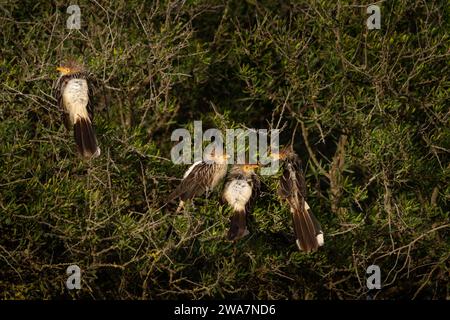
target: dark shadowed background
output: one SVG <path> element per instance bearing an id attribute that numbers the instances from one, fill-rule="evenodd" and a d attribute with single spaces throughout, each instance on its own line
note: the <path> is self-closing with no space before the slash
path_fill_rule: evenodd
<path id="1" fill-rule="evenodd" d="M 448 1 L 381 1 L 381 30 L 368 30 L 366 25 L 368 1 L 205 1 L 80 1 L 81 30 L 66 29 L 68 1 L 2 1 L 0 5 L 0 293 L 1 299 L 82 298 L 109 299 L 229 298 L 290 299 L 446 299 L 450 298 L 449 270 L 449 207 L 450 5 Z M 249 236 L 235 244 L 225 241 L 231 210 L 219 202 L 217 192 L 207 199 L 200 199 L 186 212 L 174 217 L 175 203 L 159 210 L 168 194 L 175 188 L 186 167 L 170 162 L 171 132 L 178 128 L 193 129 L 193 120 L 202 120 L 204 128 L 269 128 L 280 121 L 282 143 L 288 142 L 296 126 L 295 147 L 304 164 L 308 190 L 308 201 L 325 231 L 325 246 L 312 255 L 299 252 L 295 244 L 289 210 L 276 200 L 276 179 L 263 177 L 263 192 L 254 210 Z M 54 68 L 69 57 L 86 63 L 94 87 L 95 125 L 102 155 L 90 163 L 77 157 L 72 134 L 64 129 L 51 87 L 59 75 Z M 81 290 L 66 290 L 66 267 L 77 263 L 82 271 Z M 366 268 L 374 263 L 381 268 L 382 289 L 369 291 L 366 286 Z M 165 236 L 170 222 L 176 231 L 167 241 Z"/>

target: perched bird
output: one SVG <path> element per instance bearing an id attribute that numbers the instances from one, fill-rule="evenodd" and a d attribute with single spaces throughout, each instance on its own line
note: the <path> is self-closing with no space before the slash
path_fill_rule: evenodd
<path id="1" fill-rule="evenodd" d="M 294 230 L 296 237 L 296 243 L 300 250 L 307 252 L 315 251 L 324 244 L 323 232 L 318 221 L 311 211 L 309 206 L 306 201 L 306 186 L 304 176 L 302 169 L 301 161 L 291 146 L 287 146 L 279 154 L 272 154 L 271 158 L 281 161 L 282 173 L 279 181 L 278 192 L 279 197 L 288 203 L 293 217 Z"/>
<path id="2" fill-rule="evenodd" d="M 249 234 L 247 227 L 247 216 L 251 211 L 253 205 L 256 198 L 259 193 L 260 185 L 260 181 L 258 176 L 255 171 L 260 165 L 254 164 L 237 164 L 232 167 L 227 177 L 222 196 L 224 201 L 228 203 L 234 211 L 234 212 L 230 220 L 230 228 L 227 236 L 230 241 L 238 240 Z"/>
<path id="3" fill-rule="evenodd" d="M 210 192 L 214 189 L 225 176 L 227 172 L 227 160 L 229 155 L 216 153 L 214 149 L 213 152 L 202 161 L 198 161 L 191 165 L 185 173 L 181 182 L 175 190 L 170 195 L 168 200 L 171 201 L 175 199 L 180 199 L 180 204 L 177 211 L 179 211 L 183 206 L 185 202 L 194 198 Z"/>
<path id="4" fill-rule="evenodd" d="M 93 127 L 93 110 L 89 95 L 89 85 L 87 79 L 87 74 L 83 66 L 74 61 L 69 61 L 56 69 L 61 73 L 56 83 L 56 97 L 62 113 L 63 122 L 67 129 L 71 130 L 73 126 L 75 141 L 79 152 L 83 157 L 89 159 L 100 155 L 100 149 L 97 144 L 95 133 Z"/>

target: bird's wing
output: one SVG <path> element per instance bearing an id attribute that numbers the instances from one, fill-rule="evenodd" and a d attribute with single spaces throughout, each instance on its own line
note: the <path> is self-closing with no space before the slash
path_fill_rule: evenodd
<path id="1" fill-rule="evenodd" d="M 88 84 L 88 100 L 87 109 L 91 122 L 93 122 L 94 118 L 94 109 L 92 101 L 93 94 L 92 81 L 91 82 L 89 78 L 88 80 L 88 76 L 84 75 L 83 76 L 86 80 Z"/>
<path id="2" fill-rule="evenodd" d="M 253 208 L 260 191 L 260 180 L 257 174 L 255 172 L 251 177 L 248 182 L 252 188 L 252 192 L 250 200 L 247 202 L 246 207 L 246 212 L 250 214 Z"/>
<path id="3" fill-rule="evenodd" d="M 208 188 L 212 180 L 214 172 L 214 168 L 212 164 L 202 162 L 191 168 L 189 173 L 181 182 L 171 195 L 169 197 L 169 201 L 179 197 L 181 200 L 185 201 L 193 198 L 204 193 Z"/>
<path id="4" fill-rule="evenodd" d="M 58 78 L 58 79 L 55 86 L 55 94 L 57 102 L 58 107 L 61 113 L 63 123 L 68 130 L 71 126 L 70 121 L 69 114 L 65 108 L 64 107 L 63 97 L 63 93 L 69 79 L 67 76 L 62 76 Z"/>
<path id="5" fill-rule="evenodd" d="M 286 160 L 283 173 L 280 179 L 279 192 L 280 197 L 286 200 L 289 204 L 292 215 L 294 227 L 294 231 L 296 235 L 298 247 L 302 250 L 308 252 L 317 250 L 318 247 L 323 244 L 323 236 L 319 222 L 312 213 L 305 200 L 306 194 L 306 186 L 300 160 L 297 158 Z M 322 234 L 321 243 L 319 242 L 318 235 Z"/>
<path id="6" fill-rule="evenodd" d="M 291 203 L 293 201 L 299 204 L 303 202 L 306 197 L 306 185 L 304 175 L 302 170 L 301 163 L 299 159 L 285 161 L 284 165 L 284 169 L 280 179 L 278 191 L 279 196 L 283 199 Z"/>

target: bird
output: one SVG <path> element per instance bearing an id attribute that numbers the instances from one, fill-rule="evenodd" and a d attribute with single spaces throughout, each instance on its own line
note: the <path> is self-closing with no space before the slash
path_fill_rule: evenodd
<path id="1" fill-rule="evenodd" d="M 75 61 L 71 60 L 64 63 L 60 66 L 56 68 L 60 75 L 55 85 L 57 102 L 62 114 L 63 123 L 68 130 L 73 130 L 75 140 L 79 154 L 86 159 L 94 158 L 100 156 L 100 151 L 93 126 L 93 108 L 90 97 L 90 90 L 87 73 L 83 65 Z"/>
<path id="2" fill-rule="evenodd" d="M 185 202 L 200 196 L 206 193 L 208 195 L 222 180 L 226 175 L 228 167 L 227 160 L 230 157 L 226 154 L 217 152 L 214 148 L 211 153 L 206 155 L 204 159 L 193 163 L 184 174 L 180 183 L 174 191 L 168 196 L 168 202 L 177 199 L 181 200 L 178 207 L 177 212 L 184 206 Z"/>
<path id="3" fill-rule="evenodd" d="M 281 200 L 287 202 L 290 208 L 290 212 L 292 213 L 294 230 L 296 238 L 296 244 L 301 251 L 310 252 L 316 251 L 319 247 L 324 245 L 324 235 L 321 226 L 319 222 L 312 212 L 310 207 L 306 201 L 306 186 L 301 160 L 290 145 L 282 149 L 279 153 L 275 153 L 271 155 L 272 159 L 280 161 L 282 173 L 279 180 L 278 189 L 277 193 Z"/>
<path id="4" fill-rule="evenodd" d="M 227 202 L 234 212 L 230 220 L 230 227 L 227 236 L 228 240 L 233 241 L 239 240 L 249 234 L 247 227 L 247 214 L 249 214 L 259 193 L 260 185 L 260 180 L 255 171 L 259 166 L 258 164 L 234 164 L 227 176 L 224 188 L 222 195 L 222 199 Z"/>

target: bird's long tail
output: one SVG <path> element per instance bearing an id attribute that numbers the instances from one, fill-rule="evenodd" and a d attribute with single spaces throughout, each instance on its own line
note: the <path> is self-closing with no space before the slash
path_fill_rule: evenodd
<path id="1" fill-rule="evenodd" d="M 324 244 L 323 232 L 321 228 L 320 224 L 311 211 L 311 210 L 306 202 L 304 202 L 304 206 L 301 208 L 296 208 L 292 207 L 291 211 L 293 215 L 294 229 L 296 237 L 296 242 L 299 249 L 303 251 L 308 252 L 316 251 L 318 247 Z"/>
<path id="2" fill-rule="evenodd" d="M 92 158 L 96 157 L 100 155 L 100 149 L 97 145 L 97 142 L 94 130 L 91 122 L 89 118 L 83 117 L 78 117 L 74 125 L 74 134 L 75 140 L 79 153 L 85 158 Z"/>
<path id="3" fill-rule="evenodd" d="M 249 234 L 249 232 L 247 228 L 246 217 L 246 212 L 244 211 L 236 211 L 233 215 L 230 220 L 230 228 L 227 236 L 228 240 L 232 241 L 239 240 L 239 239 L 244 237 Z"/>

